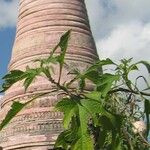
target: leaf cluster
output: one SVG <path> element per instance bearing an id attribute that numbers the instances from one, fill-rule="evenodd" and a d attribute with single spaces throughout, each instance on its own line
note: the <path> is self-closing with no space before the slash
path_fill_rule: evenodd
<path id="1" fill-rule="evenodd" d="M 70 68 L 70 72 L 67 73 L 73 75 L 72 79 L 64 83 L 61 83 L 62 71 L 65 63 L 65 56 L 68 46 L 71 31 L 67 31 L 61 38 L 60 41 L 53 50 L 51 50 L 49 57 L 35 60 L 35 62 L 39 62 L 39 67 L 35 68 L 28 68 L 24 71 L 16 70 L 12 71 L 4 77 L 4 82 L 1 93 L 5 91 L 15 83 L 22 80 L 26 91 L 37 76 L 43 76 L 47 78 L 49 82 L 55 85 L 56 87 L 55 91 L 63 91 L 65 96 L 56 104 L 56 109 L 64 113 L 63 122 L 64 130 L 58 137 L 55 144 L 55 149 L 74 150 L 130 150 L 149 150 L 148 136 L 149 132 L 150 99 L 149 101 L 150 94 L 149 90 L 150 88 L 148 80 L 143 76 L 138 76 L 134 81 L 129 79 L 130 74 L 134 71 L 139 71 L 139 66 L 144 65 L 150 74 L 150 64 L 144 60 L 136 63 L 132 63 L 132 59 L 125 59 L 121 60 L 120 64 L 115 64 L 111 59 L 99 60 L 97 61 L 86 69 L 81 71 L 77 68 Z M 9 123 L 14 116 L 29 103 L 38 97 L 48 93 L 44 93 L 39 95 L 38 95 L 25 104 L 18 102 L 14 102 L 11 109 L 1 124 L 0 130 Z M 133 124 L 137 121 L 146 121 L 146 130 L 135 132 Z M 137 85 L 138 78 L 143 78 L 147 88 L 142 90 Z M 54 69 L 53 68 L 57 63 L 59 66 L 59 76 L 58 80 L 53 78 Z M 87 89 L 89 81 L 92 85 L 94 90 L 88 91 Z M 59 47 L 61 50 L 59 55 L 55 55 L 55 52 Z M 139 105 L 143 103 L 144 107 L 142 110 Z M 72 88 L 74 83 L 78 86 L 76 88 Z M 111 71 L 108 70 L 107 67 L 111 67 Z"/>

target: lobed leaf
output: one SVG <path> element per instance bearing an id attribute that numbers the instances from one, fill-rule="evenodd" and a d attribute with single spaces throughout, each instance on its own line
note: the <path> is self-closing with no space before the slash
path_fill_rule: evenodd
<path id="1" fill-rule="evenodd" d="M 61 53 L 60 54 L 57 58 L 58 61 L 60 65 L 60 69 L 59 80 L 58 82 L 60 82 L 61 75 L 62 73 L 62 69 L 64 64 L 64 60 L 68 45 L 68 43 L 70 36 L 71 30 L 67 31 L 60 39 L 60 41 L 58 45 L 61 49 Z"/>
<path id="2" fill-rule="evenodd" d="M 20 80 L 24 79 L 26 77 L 22 76 L 24 75 L 24 72 L 20 70 L 13 70 L 11 71 L 2 78 L 4 80 L 4 84 L 3 82 L 0 93 L 3 92 L 4 92 L 12 86 L 12 85 Z"/>
<path id="3" fill-rule="evenodd" d="M 89 150 L 94 150 L 94 143 L 92 138 L 88 132 L 88 127 L 89 115 L 87 111 L 82 105 L 78 104 L 79 110 L 79 118 L 80 124 L 78 134 L 78 139 L 74 144 L 72 149 L 75 150 L 86 150 L 84 149 Z"/>
<path id="4" fill-rule="evenodd" d="M 101 70 L 103 66 L 108 65 L 115 65 L 115 64 L 111 59 L 107 58 L 106 60 L 100 60 L 96 62 L 91 66 L 87 69 L 87 71 L 100 70 Z"/>
<path id="5" fill-rule="evenodd" d="M 90 136 L 89 134 L 82 134 L 81 136 L 73 146 L 72 150 L 94 150 L 94 145 L 93 147 L 94 143 L 93 140 Z"/>
<path id="6" fill-rule="evenodd" d="M 11 108 L 6 115 L 6 116 L 2 122 L 1 121 L 0 127 L 0 131 L 15 117 L 24 107 L 36 99 L 49 93 L 49 92 L 46 93 L 38 94 L 33 97 L 32 99 L 25 103 L 21 103 L 17 101 L 14 101 L 11 107 Z"/>
<path id="7" fill-rule="evenodd" d="M 29 66 L 24 73 L 25 79 L 24 83 L 23 84 L 25 88 L 26 91 L 27 89 L 31 84 L 35 78 L 43 72 L 43 69 L 41 68 L 30 69 Z"/>
<path id="8" fill-rule="evenodd" d="M 105 97 L 107 94 L 111 89 L 113 82 L 115 82 L 119 80 L 120 76 L 119 75 L 115 75 L 106 73 L 107 74 L 103 74 L 99 80 L 98 79 L 97 90 L 101 92 L 103 97 Z"/>
<path id="9" fill-rule="evenodd" d="M 8 80 L 18 80 L 19 77 L 20 79 L 20 77 L 24 72 L 20 70 L 13 70 L 11 71 L 1 79 Z"/>
<path id="10" fill-rule="evenodd" d="M 26 102 L 25 104 L 23 104 L 19 102 L 13 102 L 13 103 L 10 110 L 8 112 L 5 118 L 0 125 L 0 130 L 1 130 L 15 117 L 18 112 L 20 112 L 20 110 L 21 110 L 26 106 Z"/>
<path id="11" fill-rule="evenodd" d="M 70 144 L 67 143 L 66 136 L 68 137 L 71 133 L 71 131 L 70 130 L 66 130 L 61 133 L 59 135 L 55 143 L 54 148 L 56 149 L 61 148 L 67 150 L 68 149 L 68 145 Z"/>
<path id="12" fill-rule="evenodd" d="M 82 99 L 80 103 L 81 103 L 82 107 L 85 109 L 87 114 L 86 117 L 89 117 L 84 119 L 88 119 L 86 121 L 87 123 L 89 119 L 92 119 L 94 123 L 95 127 L 98 123 L 97 116 L 97 114 L 104 113 L 105 111 L 102 106 L 100 102 L 100 101 L 95 100 L 91 99 Z"/>
<path id="13" fill-rule="evenodd" d="M 84 94 L 85 96 L 86 97 L 90 99 L 99 101 L 100 103 L 102 93 L 98 91 L 92 91 L 86 94 Z"/>
<path id="14" fill-rule="evenodd" d="M 76 116 L 77 112 L 78 107 L 77 109 L 77 103 L 71 99 L 67 98 L 65 98 L 63 99 L 57 103 L 55 107 L 60 111 L 64 113 L 63 124 L 65 129 L 68 129 L 73 116 Z"/>

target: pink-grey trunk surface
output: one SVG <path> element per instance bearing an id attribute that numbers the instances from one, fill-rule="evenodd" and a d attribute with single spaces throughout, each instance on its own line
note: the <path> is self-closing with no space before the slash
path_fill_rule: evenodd
<path id="1" fill-rule="evenodd" d="M 71 38 L 69 42 L 69 46 L 66 57 L 66 61 L 70 66 L 77 67 L 80 69 L 84 69 L 91 64 L 98 58 L 94 42 L 90 28 L 86 9 L 85 5 L 84 0 L 20 0 L 19 11 L 16 36 L 12 53 L 11 62 L 10 60 L 9 70 L 20 69 L 25 70 L 26 66 L 34 67 L 38 65 L 33 63 L 32 61 L 38 58 L 42 58 L 48 56 L 50 51 L 59 41 L 59 39 L 63 33 L 72 28 Z M 62 113 L 54 111 L 54 106 L 57 100 L 62 96 L 56 92 L 43 97 L 39 98 L 29 105 L 23 110 L 4 128 L 0 134 L 0 146 L 2 146 L 4 150 L 45 150 L 52 149 L 54 143 L 58 134 L 63 130 L 62 123 Z M 16 84 L 6 92 L 1 105 L 1 110 L 0 114 L 1 120 L 4 118 L 11 105 L 14 100 L 22 102 L 25 102 L 31 99 L 35 94 L 39 93 L 53 90 L 53 86 L 43 77 L 39 77 L 29 88 L 25 94 L 25 92 L 21 82 Z M 66 81 L 70 77 L 66 77 L 67 69 L 63 73 L 62 82 Z M 59 78 L 58 77 L 58 69 L 59 68 L 55 67 L 55 79 Z"/>

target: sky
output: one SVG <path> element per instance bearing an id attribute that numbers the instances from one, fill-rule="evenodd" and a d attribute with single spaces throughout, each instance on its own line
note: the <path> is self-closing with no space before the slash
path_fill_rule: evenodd
<path id="1" fill-rule="evenodd" d="M 150 0 L 85 0 L 87 7 L 88 12 L 92 31 L 94 36 L 100 58 L 106 58 L 108 57 L 114 60 L 119 60 L 122 58 L 128 58 L 132 57 L 136 60 L 145 60 L 149 61 L 150 59 L 150 11 L 149 7 L 150 5 Z M 7 67 L 10 59 L 13 43 L 15 36 L 15 30 L 17 19 L 18 9 L 18 0 L 0 0 L 0 79 L 7 71 Z"/>

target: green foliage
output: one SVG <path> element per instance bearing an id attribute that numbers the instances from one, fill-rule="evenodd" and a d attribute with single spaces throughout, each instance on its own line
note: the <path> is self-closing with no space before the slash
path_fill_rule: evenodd
<path id="1" fill-rule="evenodd" d="M 59 103 L 57 103 L 56 107 L 59 111 L 64 112 L 64 116 L 63 120 L 64 128 L 67 129 L 70 124 L 70 123 L 72 119 L 73 116 L 74 118 L 77 114 L 78 109 L 77 104 L 76 102 L 71 100 L 72 99 L 66 98 L 62 99 Z"/>
<path id="2" fill-rule="evenodd" d="M 18 102 L 13 102 L 13 103 L 10 110 L 8 112 L 5 118 L 0 125 L 0 130 L 2 130 L 2 128 L 3 128 L 10 122 L 12 118 L 14 118 L 15 115 L 19 112 L 20 112 L 20 110 L 26 105 Z"/>
<path id="3" fill-rule="evenodd" d="M 96 84 L 97 88 L 98 89 L 96 90 L 101 92 L 103 97 L 105 97 L 109 91 L 110 91 L 112 86 L 115 81 L 119 80 L 120 75 L 119 77 L 119 75 L 114 75 L 106 73 L 107 74 L 103 74 L 101 78 L 100 77 L 98 81 L 97 82 L 99 83 Z"/>
<path id="4" fill-rule="evenodd" d="M 144 64 L 147 69 L 147 70 L 149 73 L 150 75 L 150 64 L 148 63 L 149 62 L 143 61 L 138 62 Z"/>
<path id="5" fill-rule="evenodd" d="M 74 150 L 130 150 L 148 150 L 150 145 L 147 140 L 149 129 L 150 101 L 148 100 L 150 96 L 149 89 L 149 83 L 147 79 L 140 75 L 135 79 L 135 82 L 129 78 L 130 74 L 134 71 L 139 71 L 139 65 L 143 64 L 150 73 L 150 64 L 144 60 L 136 63 L 132 63 L 132 59 L 122 59 L 120 64 L 116 64 L 110 59 L 96 61 L 93 65 L 82 71 L 77 68 L 71 68 L 69 73 L 73 76 L 71 80 L 61 84 L 62 69 L 66 63 L 65 60 L 65 56 L 68 46 L 71 31 L 67 31 L 61 38 L 59 42 L 53 50 L 51 50 L 49 57 L 34 60 L 39 63 L 39 67 L 35 68 L 27 68 L 24 72 L 17 70 L 12 71 L 4 77 L 4 83 L 2 86 L 2 92 L 5 91 L 18 81 L 22 80 L 26 91 L 38 75 L 41 76 L 47 77 L 48 81 L 58 87 L 54 90 L 60 91 L 65 93 L 65 95 L 56 105 L 56 109 L 64 114 L 63 120 L 64 130 L 59 136 L 55 144 L 55 149 Z M 14 102 L 11 109 L 1 124 L 1 129 L 10 122 L 15 115 L 29 103 L 38 97 L 44 95 L 38 95 L 24 105 L 18 102 Z M 146 133 L 142 132 L 135 132 L 133 124 L 137 121 L 145 121 L 146 119 L 147 127 Z M 146 84 L 146 89 L 140 90 L 136 83 L 141 76 Z M 59 77 L 57 81 L 53 77 L 54 69 L 52 68 L 56 65 L 59 65 Z M 89 91 L 85 90 L 85 87 L 88 87 L 87 81 L 93 86 L 93 90 Z M 55 55 L 55 53 L 58 48 L 60 49 L 60 55 Z M 144 109 L 139 108 L 139 104 L 144 103 Z M 73 84 L 79 85 L 75 89 L 71 88 Z M 107 67 L 111 67 L 111 71 L 104 69 Z"/>
<path id="6" fill-rule="evenodd" d="M 147 130 L 146 135 L 148 136 L 149 133 L 150 123 L 149 117 L 150 113 L 150 101 L 146 99 L 145 98 L 145 103 L 144 104 L 146 105 L 144 105 L 146 117 L 147 125 Z"/>
<path id="7" fill-rule="evenodd" d="M 5 117 L 2 121 L 0 125 L 0 131 L 15 117 L 24 107 L 36 99 L 49 93 L 41 93 L 43 94 L 38 94 L 31 99 L 27 102 L 25 103 L 21 103 L 17 101 L 14 101 L 12 105 L 10 110 L 8 111 L 6 116 Z"/>
<path id="8" fill-rule="evenodd" d="M 60 55 L 58 57 L 58 61 L 60 65 L 60 71 L 58 83 L 60 82 L 60 80 L 61 76 L 64 63 L 64 60 L 68 45 L 69 37 L 70 39 L 70 34 L 71 30 L 70 30 L 64 34 L 61 38 L 59 44 L 58 44 L 61 49 Z"/>
<path id="9" fill-rule="evenodd" d="M 9 88 L 15 83 L 23 78 L 23 73 L 25 72 L 18 70 L 12 70 L 14 71 L 10 71 L 10 73 L 9 73 L 2 78 L 4 81 L 3 86 L 2 84 L 1 91 L 0 92 L 4 92 L 5 91 Z"/>

